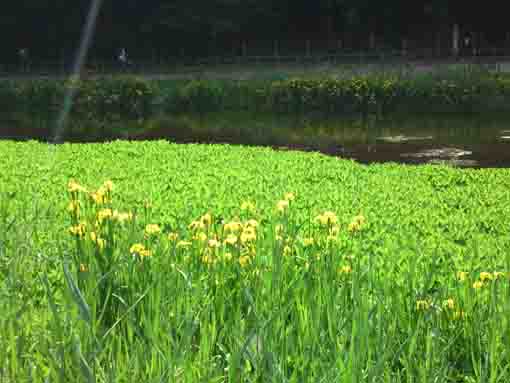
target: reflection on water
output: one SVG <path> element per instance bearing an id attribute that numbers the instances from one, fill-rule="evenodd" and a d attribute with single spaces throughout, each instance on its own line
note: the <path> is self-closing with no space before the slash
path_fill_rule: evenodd
<path id="1" fill-rule="evenodd" d="M 327 154 L 352 158 L 364 163 L 379 162 L 424 163 L 446 163 L 454 166 L 471 167 L 510 167 L 510 115 L 481 116 L 473 115 L 462 116 L 456 115 L 410 116 L 397 118 L 377 119 L 373 118 L 357 119 L 313 117 L 294 117 L 286 115 L 263 115 L 232 113 L 223 113 L 199 117 L 195 116 L 181 116 L 159 121 L 138 137 L 143 139 L 166 138 L 181 142 L 223 142 L 239 144 L 270 145 L 277 148 L 320 151 Z"/>
<path id="2" fill-rule="evenodd" d="M 165 116 L 142 123 L 123 124 L 110 131 L 107 138 L 150 139 L 166 139 L 176 142 L 215 142 L 250 145 L 266 145 L 281 149 L 294 149 L 321 152 L 355 159 L 364 163 L 389 161 L 407 163 L 448 163 L 455 166 L 476 167 L 510 167 L 510 115 L 479 116 L 475 114 L 461 116 L 457 115 L 425 115 L 383 119 L 367 118 L 326 118 L 322 116 L 311 117 L 280 115 L 265 115 L 250 113 L 224 112 L 199 116 L 193 115 Z M 68 128 L 68 140 L 81 141 L 98 141 L 105 131 L 105 127 L 94 126 L 89 129 L 81 122 L 80 129 Z M 42 127 L 31 133 L 24 127 L 3 131 L 0 123 L 0 136 L 14 136 L 17 130 L 25 138 L 41 138 Z M 94 135 L 87 133 L 94 131 Z"/>

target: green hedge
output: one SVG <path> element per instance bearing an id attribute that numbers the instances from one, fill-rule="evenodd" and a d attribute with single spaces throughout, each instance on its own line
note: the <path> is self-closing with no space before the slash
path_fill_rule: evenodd
<path id="1" fill-rule="evenodd" d="M 457 72 L 441 76 L 434 76 L 430 74 L 409 78 L 385 75 L 366 75 L 347 78 L 321 78 L 317 79 L 295 78 L 267 82 L 194 80 L 177 85 L 166 82 L 160 83 L 161 101 L 166 111 L 206 112 L 227 109 L 252 109 L 272 112 L 305 113 L 318 111 L 333 114 L 341 115 L 357 113 L 390 114 L 402 111 L 425 112 L 458 112 L 492 110 L 507 110 L 510 97 L 510 80 L 507 76 L 487 74 L 462 75 Z"/>
<path id="2" fill-rule="evenodd" d="M 47 117 L 52 118 L 68 105 L 70 106 L 70 115 L 79 119 L 112 121 L 124 119 L 143 119 L 152 116 L 152 103 L 155 94 L 153 84 L 145 80 L 136 78 L 114 78 L 110 79 L 84 80 L 71 79 L 67 80 L 41 80 L 0 82 L 0 103 L 5 106 L 4 113 L 21 113 L 25 115 L 36 117 Z"/>
<path id="3" fill-rule="evenodd" d="M 166 113 L 185 112 L 199 113 L 226 110 L 251 110 L 283 113 L 305 113 L 317 111 L 340 115 L 359 113 L 392 114 L 401 112 L 457 112 L 495 110 L 507 110 L 510 97 L 510 77 L 483 73 L 473 74 L 451 73 L 440 76 L 429 74 L 409 78 L 386 75 L 366 75 L 348 78 L 304 78 L 258 81 L 204 80 L 148 80 L 141 78 L 124 77 L 88 80 L 65 80 L 5 81 L 0 83 L 0 102 L 4 113 L 19 113 L 34 117 L 54 117 L 72 97 L 71 116 L 80 119 L 106 121 L 139 120 Z"/>

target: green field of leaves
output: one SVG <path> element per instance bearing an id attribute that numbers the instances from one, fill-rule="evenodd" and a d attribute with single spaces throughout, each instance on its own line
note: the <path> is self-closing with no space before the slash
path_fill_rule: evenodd
<path id="1" fill-rule="evenodd" d="M 224 145 L 178 145 L 163 141 L 154 142 L 53 145 L 0 141 L 0 334 L 0 378 L 2 382 L 40 381 L 63 382 L 454 382 L 502 382 L 510 380 L 510 169 L 459 170 L 441 166 L 366 165 L 318 154 Z"/>

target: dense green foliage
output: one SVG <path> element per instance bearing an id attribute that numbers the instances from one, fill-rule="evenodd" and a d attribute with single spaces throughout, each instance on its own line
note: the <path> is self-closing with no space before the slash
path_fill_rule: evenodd
<path id="1" fill-rule="evenodd" d="M 142 78 L 121 76 L 101 79 L 85 80 L 66 80 L 5 81 L 0 83 L 0 102 L 6 107 L 1 114 L 11 116 L 23 116 L 44 119 L 51 121 L 63 110 L 67 108 L 66 102 L 71 102 L 70 117 L 76 120 L 107 122 L 141 120 L 166 114 L 186 112 L 201 113 L 228 110 L 244 110 L 274 112 L 308 113 L 317 111 L 335 115 L 378 114 L 393 114 L 401 112 L 463 112 L 507 110 L 510 91 L 510 82 L 507 75 L 453 70 L 434 74 L 420 74 L 405 76 L 396 74 L 374 73 L 350 76 L 293 78 L 285 75 L 277 79 L 254 79 L 245 81 L 200 79 L 186 80 L 147 80 Z"/>
<path id="2" fill-rule="evenodd" d="M 65 103 L 72 101 L 70 112 L 72 116 L 81 119 L 109 121 L 137 119 L 148 117 L 151 112 L 151 102 L 154 96 L 151 84 L 143 79 L 131 78 L 108 78 L 97 80 L 79 80 L 71 78 L 67 80 L 0 81 L 0 103 L 6 106 L 2 113 L 13 115 L 19 114 L 42 118 L 53 118 L 64 109 L 68 107 Z"/>
<path id="3" fill-rule="evenodd" d="M 510 274 L 510 171 L 504 170 L 461 171 L 439 166 L 362 165 L 317 154 L 275 152 L 269 149 L 222 146 L 177 145 L 161 141 L 139 143 L 119 142 L 97 145 L 47 145 L 36 143 L 1 142 L 0 166 L 0 310 L 0 375 L 3 381 L 108 382 L 156 381 L 201 382 L 302 382 L 331 381 L 374 382 L 480 382 L 509 380 L 510 359 L 508 354 Z"/>

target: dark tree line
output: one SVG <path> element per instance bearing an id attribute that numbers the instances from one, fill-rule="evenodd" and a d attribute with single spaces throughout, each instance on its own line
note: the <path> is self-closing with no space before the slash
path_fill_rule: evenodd
<path id="1" fill-rule="evenodd" d="M 420 1 L 396 0 L 206 0 L 103 0 L 92 41 L 91 53 L 97 57 L 112 58 L 121 46 L 141 58 L 153 55 L 172 56 L 183 54 L 207 55 L 233 53 L 238 54 L 243 41 L 267 42 L 270 47 L 273 40 L 295 40 L 310 39 L 327 43 L 332 47 L 344 46 L 361 47 L 371 44 L 370 38 L 384 42 L 385 46 L 401 48 L 403 40 L 421 41 L 440 32 L 447 43 L 455 24 L 463 34 L 472 31 L 480 34 L 488 44 L 508 44 L 510 27 L 505 19 L 510 8 L 507 1 L 487 0 L 483 3 L 460 0 L 436 0 Z M 80 38 L 92 0 L 5 0 L 0 15 L 0 40 L 2 44 L 2 60 L 6 60 L 22 47 L 27 47 L 33 57 L 54 58 L 73 55 Z"/>

